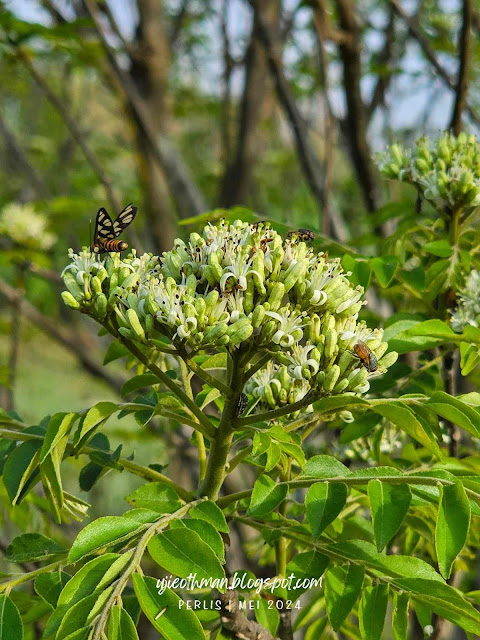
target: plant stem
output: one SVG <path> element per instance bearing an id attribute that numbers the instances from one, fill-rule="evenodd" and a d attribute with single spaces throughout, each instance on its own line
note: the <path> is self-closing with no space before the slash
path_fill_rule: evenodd
<path id="1" fill-rule="evenodd" d="M 203 435 L 197 431 L 196 431 L 194 435 L 197 445 L 199 460 L 199 482 L 201 482 L 205 476 L 207 460 L 205 444 Z M 187 368 L 187 363 L 181 358 L 180 363 L 185 390 L 188 396 L 193 400 L 193 394 L 190 379 L 190 375 Z"/>
<path id="2" fill-rule="evenodd" d="M 232 394 L 225 402 L 224 408 L 218 429 L 211 444 L 207 467 L 204 479 L 199 488 L 199 496 L 206 496 L 212 500 L 216 500 L 220 489 L 222 485 L 227 472 L 227 459 L 231 448 L 234 432 L 234 425 L 238 403 L 243 387 L 243 371 L 239 365 L 240 354 L 237 352 L 231 355 L 231 363 L 229 367 L 229 374 L 228 378 Z"/>
<path id="3" fill-rule="evenodd" d="M 319 482 L 343 483 L 349 486 L 359 486 L 368 484 L 369 481 L 376 479 L 389 484 L 404 484 L 434 486 L 441 484 L 446 486 L 454 484 L 454 481 L 433 477 L 409 475 L 408 474 L 399 476 L 376 476 L 360 477 L 340 476 L 324 478 L 314 477 L 307 477 L 278 483 L 278 486 L 282 486 L 287 485 L 291 491 L 300 488 L 307 488 Z M 219 499 L 217 503 L 220 508 L 224 508 L 237 501 L 251 496 L 253 489 L 250 489 L 230 494 Z M 480 503 L 480 494 L 470 489 L 465 488 L 466 494 L 479 505 Z"/>
<path id="4" fill-rule="evenodd" d="M 185 405 L 198 420 L 204 429 L 205 435 L 210 438 L 214 437 L 216 430 L 214 426 L 206 416 L 199 408 L 194 401 L 190 399 L 186 393 L 155 364 L 151 362 L 147 356 L 137 347 L 131 341 L 117 333 L 113 328 L 105 323 L 105 328 L 116 338 L 141 362 L 169 388 Z"/>
<path id="5" fill-rule="evenodd" d="M 29 581 L 34 578 L 44 573 L 49 573 L 63 564 L 64 564 L 64 560 L 58 560 L 58 561 L 24 574 L 7 582 L 0 584 L 0 593 L 6 590 L 10 591 L 10 589 L 14 587 Z"/>
<path id="6" fill-rule="evenodd" d="M 215 388 L 223 394 L 227 398 L 231 396 L 231 391 L 230 387 L 226 385 L 222 382 L 213 376 L 207 373 L 203 368 L 196 364 L 193 360 L 189 359 L 184 359 L 185 362 L 192 372 L 193 372 L 200 378 L 206 382 L 212 387 Z"/>
<path id="7" fill-rule="evenodd" d="M 121 596 L 132 574 L 140 567 L 140 563 L 150 540 L 160 531 L 166 527 L 170 521 L 181 518 L 188 513 L 189 510 L 202 502 L 202 498 L 181 507 L 180 509 L 173 513 L 165 516 L 148 528 L 142 536 L 135 548 L 132 558 L 128 566 L 116 585 L 107 601 L 103 610 L 94 624 L 94 633 L 91 640 L 100 640 L 102 636 L 109 615 L 112 608 Z"/>

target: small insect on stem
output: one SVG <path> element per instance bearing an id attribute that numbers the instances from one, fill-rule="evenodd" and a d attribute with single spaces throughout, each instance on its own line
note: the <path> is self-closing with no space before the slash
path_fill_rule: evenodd
<path id="1" fill-rule="evenodd" d="M 167 611 L 168 607 L 169 606 L 165 607 L 156 615 L 155 620 L 157 620 Z"/>
<path id="2" fill-rule="evenodd" d="M 248 403 L 248 397 L 243 391 L 239 399 L 236 409 L 236 416 L 239 417 L 242 415 L 247 407 Z"/>
<path id="3" fill-rule="evenodd" d="M 375 355 L 364 342 L 358 341 L 353 348 L 355 354 L 360 360 L 363 366 L 371 373 L 377 371 L 378 367 L 378 363 L 377 358 Z"/>

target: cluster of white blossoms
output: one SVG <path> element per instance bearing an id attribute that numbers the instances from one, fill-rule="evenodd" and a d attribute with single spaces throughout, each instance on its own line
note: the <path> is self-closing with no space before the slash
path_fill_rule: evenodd
<path id="1" fill-rule="evenodd" d="M 407 182 L 415 186 L 424 197 L 440 208 L 449 208 L 460 207 L 468 211 L 480 204 L 480 146 L 475 136 L 462 133 L 458 136 L 446 133 L 436 140 L 421 138 L 413 151 L 398 144 L 391 145 L 386 151 L 377 155 L 377 163 L 382 174 L 389 179 Z"/>
<path id="2" fill-rule="evenodd" d="M 474 269 L 470 273 L 466 278 L 464 287 L 457 293 L 458 304 L 452 313 L 451 324 L 452 328 L 456 331 L 462 331 L 468 325 L 476 327 L 480 327 L 480 272 Z"/>
<path id="3" fill-rule="evenodd" d="M 45 216 L 35 211 L 34 207 L 30 204 L 24 204 L 13 202 L 6 205 L 2 210 L 0 214 L 0 234 L 4 235 L 17 245 L 27 249 L 36 250 L 48 250 L 54 243 L 57 237 L 47 229 L 47 220 Z"/>
<path id="4" fill-rule="evenodd" d="M 146 254 L 138 258 L 133 250 L 125 259 L 115 253 L 103 259 L 85 249 L 79 256 L 70 251 L 71 262 L 62 273 L 68 290 L 62 294 L 65 303 L 112 327 L 125 338 L 154 348 L 167 338 L 180 353 L 191 355 L 200 351 L 242 350 L 252 354 L 271 353 L 272 363 L 252 377 L 249 387 L 252 394 L 268 406 L 292 403 L 313 389 L 327 393 L 367 392 L 369 371 L 352 350 L 358 341 L 364 342 L 377 359 L 379 370 L 387 369 L 397 357 L 382 340 L 382 330 L 369 328 L 357 319 L 362 303 L 363 288 L 352 285 L 338 260 L 313 251 L 297 234 L 284 238 L 264 223 L 252 224 L 239 221 L 232 223 L 207 224 L 202 234 L 192 233 L 187 242 L 176 240 L 174 248 L 160 257 Z"/>

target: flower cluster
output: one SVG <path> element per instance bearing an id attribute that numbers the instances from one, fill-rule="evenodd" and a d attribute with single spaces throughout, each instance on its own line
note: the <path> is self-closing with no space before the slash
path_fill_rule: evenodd
<path id="1" fill-rule="evenodd" d="M 465 208 L 470 209 L 480 204 L 480 146 L 475 136 L 462 133 L 457 137 L 445 132 L 438 140 L 433 141 L 427 138 L 420 138 L 414 151 L 397 144 L 392 145 L 383 153 L 377 154 L 377 163 L 382 174 L 389 179 L 407 182 L 415 186 L 424 197 L 440 208 Z"/>
<path id="2" fill-rule="evenodd" d="M 179 352 L 192 354 L 202 350 L 242 349 L 251 353 L 270 352 L 275 362 L 252 378 L 257 387 L 256 397 L 268 406 L 295 402 L 312 389 L 332 393 L 344 391 L 365 392 L 368 388 L 368 372 L 352 349 L 360 339 L 377 358 L 380 370 L 389 366 L 397 359 L 394 353 L 385 354 L 387 349 L 380 330 L 371 330 L 356 320 L 362 303 L 363 288 L 352 285 L 337 259 L 328 259 L 323 253 L 317 253 L 295 236 L 285 239 L 266 224 L 251 224 L 240 221 L 230 224 L 223 221 L 217 225 L 207 224 L 202 234 L 192 233 L 187 243 L 177 239 L 173 249 L 159 257 L 148 254 L 138 258 L 134 250 L 125 259 L 114 253 L 103 259 L 85 249 L 80 255 L 70 253 L 71 263 L 64 271 L 63 277 L 68 290 L 62 294 L 66 304 L 89 314 L 103 324 L 107 323 L 126 338 L 153 347 L 167 337 Z"/>
<path id="3" fill-rule="evenodd" d="M 36 212 L 32 205 L 12 202 L 4 207 L 0 215 L 0 234 L 7 236 L 15 244 L 27 249 L 38 250 L 47 250 L 53 245 L 56 239 L 55 235 L 47 230 L 47 219 L 41 214 Z"/>
<path id="4" fill-rule="evenodd" d="M 458 304 L 452 313 L 451 325 L 454 330 L 462 331 L 467 325 L 471 325 L 475 327 L 480 327 L 480 272 L 474 269 L 470 272 L 465 281 L 465 285 L 461 291 L 457 294 L 458 300 Z"/>

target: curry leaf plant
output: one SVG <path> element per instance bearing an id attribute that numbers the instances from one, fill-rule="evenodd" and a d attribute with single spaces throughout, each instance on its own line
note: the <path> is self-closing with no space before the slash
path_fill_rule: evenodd
<path id="1" fill-rule="evenodd" d="M 104 362 L 125 359 L 130 376 L 122 388 L 123 402 L 101 402 L 82 411 L 60 412 L 31 427 L 14 413 L 0 413 L 0 459 L 5 491 L 12 509 L 38 509 L 51 525 L 14 537 L 5 555 L 16 569 L 0 580 L 0 640 L 33 636 L 32 624 L 46 640 L 137 640 L 147 624 L 166 640 L 331 638 L 406 639 L 415 615 L 425 634 L 440 634 L 443 619 L 473 635 L 480 629 L 479 596 L 470 568 L 479 545 L 480 463 L 473 452 L 480 434 L 479 354 L 477 237 L 478 144 L 474 138 L 444 136 L 437 142 L 422 140 L 414 152 L 394 144 L 378 159 L 384 176 L 413 186 L 407 205 L 379 211 L 378 222 L 397 217 L 398 230 L 380 243 L 374 256 L 337 246 L 337 257 L 328 256 L 303 232 L 286 233 L 244 211 L 244 221 L 227 212 L 181 240 L 162 256 L 71 251 L 64 272 L 64 303 L 91 318 L 111 340 Z M 156 460 L 138 460 L 110 446 L 105 426 L 112 415 L 124 421 L 125 429 L 177 430 L 179 447 L 195 446 L 186 486 Z M 64 528 L 89 516 L 90 504 L 72 493 L 72 458 L 86 462 L 79 473 L 80 490 L 87 491 L 120 473 L 137 476 L 123 509 L 80 524 L 72 544 Z M 383 320 L 364 303 L 367 285 L 373 301 L 384 298 L 393 309 Z M 466 385 L 460 394 L 453 383 L 462 371 Z M 412 209 L 418 194 L 424 209 Z"/>

